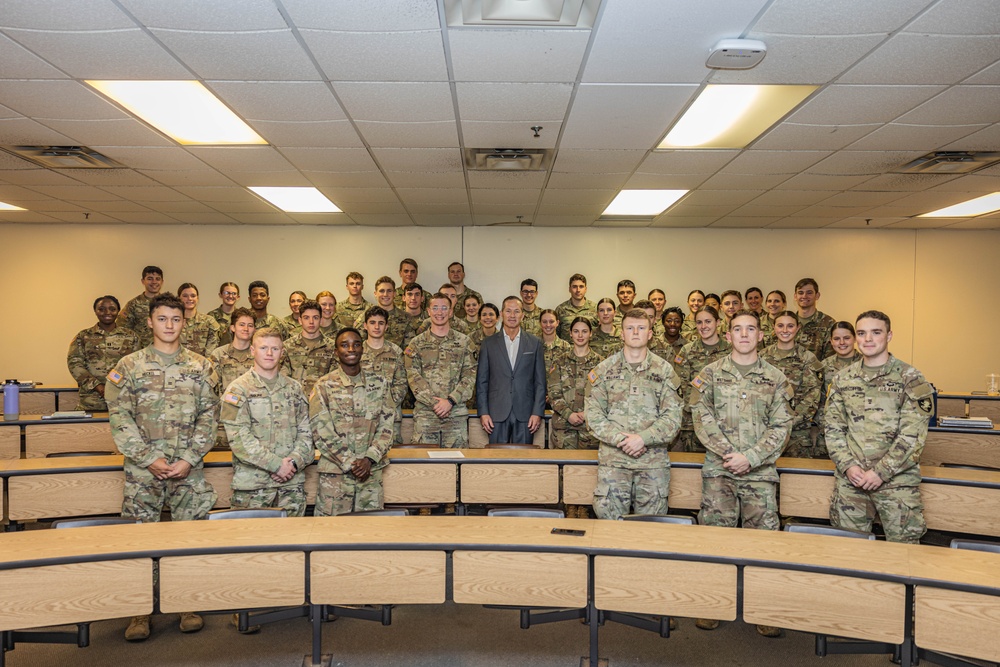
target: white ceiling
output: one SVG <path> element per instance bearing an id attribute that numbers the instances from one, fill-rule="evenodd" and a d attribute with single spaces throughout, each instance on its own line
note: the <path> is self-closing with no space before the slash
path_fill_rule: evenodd
<path id="1" fill-rule="evenodd" d="M 86 145 L 128 166 L 117 170 L 49 170 L 0 152 L 0 200 L 29 210 L 0 214 L 0 221 L 27 223 L 485 225 L 521 220 L 537 226 L 600 226 L 599 215 L 621 188 L 691 189 L 686 198 L 650 224 L 655 227 L 913 227 L 1000 228 L 1000 214 L 970 220 L 915 220 L 915 215 L 1000 190 L 1000 165 L 965 176 L 903 175 L 888 172 L 925 153 L 937 150 L 1000 151 L 1000 12 L 994 0 L 603 0 L 593 29 L 447 27 L 441 0 L 4 0 L 0 14 L 0 145 Z M 271 144 L 263 147 L 181 147 L 90 90 L 83 79 L 200 79 Z M 705 83 L 811 83 L 821 87 L 808 101 L 744 150 L 652 151 L 668 128 Z M 462 148 L 555 148 L 557 155 L 548 172 L 488 173 L 464 170 Z M 244 189 L 256 185 L 316 186 L 343 209 L 343 214 L 283 214 Z M 712 71 L 703 66 L 710 45 L 729 36 L 762 39 L 769 53 L 759 67 L 745 71 Z M 532 125 L 545 128 L 534 139 Z"/>

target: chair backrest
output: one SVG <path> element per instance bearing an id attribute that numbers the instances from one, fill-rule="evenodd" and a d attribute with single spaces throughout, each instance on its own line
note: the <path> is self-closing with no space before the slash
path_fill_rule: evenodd
<path id="1" fill-rule="evenodd" d="M 392 446 L 393 449 L 440 449 L 442 445 L 436 444 L 419 444 L 412 443 L 408 444 L 397 444 Z"/>
<path id="2" fill-rule="evenodd" d="M 495 443 L 493 444 L 486 444 L 484 449 L 541 449 L 541 447 L 531 444 L 500 443 Z"/>
<path id="3" fill-rule="evenodd" d="M 515 517 L 563 519 L 565 516 L 563 510 L 542 508 L 506 508 L 504 509 L 492 509 L 488 511 L 488 516 L 493 517 Z"/>
<path id="4" fill-rule="evenodd" d="M 859 539 L 876 540 L 876 536 L 873 533 L 829 526 L 803 523 L 787 523 L 784 529 L 786 532 L 801 533 L 852 538 Z"/>
<path id="5" fill-rule="evenodd" d="M 117 452 L 107 451 L 99 451 L 96 450 L 92 451 L 83 451 L 61 452 L 51 452 L 46 454 L 45 458 L 58 458 L 71 457 L 94 456 L 104 456 L 117 454 Z"/>
<path id="6" fill-rule="evenodd" d="M 349 512 L 337 516 L 408 516 L 409 514 L 408 510 L 403 508 L 398 508 L 394 509 L 388 509 L 372 510 Z"/>
<path id="7" fill-rule="evenodd" d="M 950 544 L 951 548 L 958 549 L 972 550 L 1000 554 L 1000 543 L 974 540 L 960 539 L 953 539 Z"/>
<path id="8" fill-rule="evenodd" d="M 55 529 L 79 528 L 84 527 L 113 525 L 134 524 L 139 523 L 136 519 L 119 517 L 67 519 L 54 521 L 50 526 Z"/>
<path id="9" fill-rule="evenodd" d="M 287 517 L 287 513 L 285 509 L 279 508 L 253 508 L 251 509 L 228 509 L 212 510 L 207 514 L 206 519 L 211 520 L 236 519 L 259 518 L 283 518 Z"/>
<path id="10" fill-rule="evenodd" d="M 694 517 L 677 515 L 649 515 L 633 514 L 621 517 L 619 520 L 628 521 L 651 522 L 684 525 L 695 525 Z"/>
<path id="11" fill-rule="evenodd" d="M 1000 469 L 993 467 L 975 465 L 950 463 L 946 462 L 941 462 L 940 467 L 959 469 L 982 471 L 991 472 L 1000 472 Z"/>

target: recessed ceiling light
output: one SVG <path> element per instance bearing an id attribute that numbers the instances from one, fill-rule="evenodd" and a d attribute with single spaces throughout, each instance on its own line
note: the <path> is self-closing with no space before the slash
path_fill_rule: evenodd
<path id="1" fill-rule="evenodd" d="M 23 211 L 27 209 L 25 209 L 8 203 L 0 202 L 0 211 Z"/>
<path id="2" fill-rule="evenodd" d="M 603 213 L 601 217 L 614 216 L 618 217 L 627 216 L 655 217 L 667 209 L 683 196 L 689 190 L 622 190 L 615 198 Z"/>
<path id="3" fill-rule="evenodd" d="M 809 96 L 819 86 L 807 85 L 708 85 L 671 129 L 657 148 L 663 149 L 694 148 L 743 148 L 763 133 Z"/>
<path id="4" fill-rule="evenodd" d="M 286 212 L 295 213 L 328 212 L 343 212 L 339 208 L 318 190 L 314 187 L 250 187 L 249 189 L 278 208 Z"/>
<path id="5" fill-rule="evenodd" d="M 916 217 L 973 217 L 1000 210 L 1000 191 L 973 199 L 928 213 Z"/>
<path id="6" fill-rule="evenodd" d="M 87 80 L 88 84 L 143 120 L 183 145 L 225 145 L 266 144 L 266 140 L 261 137 L 198 81 L 109 81 Z"/>

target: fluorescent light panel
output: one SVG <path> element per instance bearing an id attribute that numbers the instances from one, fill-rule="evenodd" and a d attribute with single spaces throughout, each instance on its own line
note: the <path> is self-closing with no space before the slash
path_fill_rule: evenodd
<path id="1" fill-rule="evenodd" d="M 198 81 L 109 81 L 87 80 L 88 84 L 120 105 L 128 111 L 172 138 L 182 145 L 228 145 L 267 144 L 266 140 L 261 137 Z"/>
<path id="2" fill-rule="evenodd" d="M 331 212 L 335 213 L 342 212 L 336 205 L 314 187 L 250 187 L 249 189 L 281 210 L 291 213 Z"/>
<path id="3" fill-rule="evenodd" d="M 636 217 L 654 217 L 660 214 L 682 197 L 689 190 L 622 190 L 615 198 L 603 213 L 602 217 L 614 216 L 619 217 L 627 216 Z"/>
<path id="4" fill-rule="evenodd" d="M 919 217 L 973 217 L 989 213 L 1000 210 L 1000 192 L 996 192 L 991 194 L 983 196 L 918 216 Z"/>
<path id="5" fill-rule="evenodd" d="M 23 211 L 27 209 L 3 202 L 0 202 L 0 211 Z"/>
<path id="6" fill-rule="evenodd" d="M 693 148 L 743 148 L 767 130 L 815 91 L 819 86 L 807 85 L 708 85 L 675 124 L 658 147 L 662 149 Z"/>

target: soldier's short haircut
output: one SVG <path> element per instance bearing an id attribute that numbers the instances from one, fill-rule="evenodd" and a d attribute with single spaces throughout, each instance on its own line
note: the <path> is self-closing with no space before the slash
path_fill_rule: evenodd
<path id="1" fill-rule="evenodd" d="M 643 309 L 649 308 L 655 310 L 655 305 L 649 299 L 645 299 L 634 303 L 633 306 L 634 308 Z"/>
<path id="2" fill-rule="evenodd" d="M 221 284 L 219 290 L 220 296 L 225 289 L 225 288 L 229 286 L 233 287 L 238 294 L 240 291 L 240 287 L 234 282 L 230 282 L 228 281 Z"/>
<path id="3" fill-rule="evenodd" d="M 252 293 L 253 289 L 263 288 L 269 296 L 269 289 L 268 285 L 265 281 L 259 280 L 251 282 L 248 288 L 248 292 Z"/>
<path id="4" fill-rule="evenodd" d="M 399 262 L 399 270 L 403 270 L 402 269 L 404 265 L 410 265 L 414 267 L 414 269 L 419 269 L 417 262 L 411 258 L 405 258 Z"/>
<path id="5" fill-rule="evenodd" d="M 336 304 L 337 299 L 333 293 L 327 290 L 319 292 L 314 299 L 318 302 L 320 298 L 327 297 L 332 298 Z"/>
<path id="6" fill-rule="evenodd" d="M 431 301 L 438 300 L 446 300 L 451 305 L 451 298 L 447 295 L 439 291 L 432 294 L 426 305 L 429 309 Z"/>
<path id="7" fill-rule="evenodd" d="M 727 296 L 735 295 L 741 302 L 743 300 L 743 296 L 738 290 L 734 290 L 730 289 L 732 290 L 727 290 L 723 292 L 721 296 L 723 301 Z"/>
<path id="8" fill-rule="evenodd" d="M 120 302 L 115 296 L 111 295 L 105 295 L 97 298 L 93 303 L 93 310 L 97 311 L 96 310 L 99 304 L 103 301 L 110 301 L 114 303 L 119 310 L 121 310 Z"/>
<path id="9" fill-rule="evenodd" d="M 289 296 L 289 299 L 296 294 L 301 296 L 303 299 L 307 299 L 308 297 L 305 292 L 304 292 L 300 290 L 295 290 L 297 291 L 293 291 Z"/>
<path id="10" fill-rule="evenodd" d="M 200 292 L 197 287 L 197 286 L 190 282 L 186 282 L 181 284 L 177 291 L 178 297 L 184 290 L 189 289 L 195 289 L 196 295 L 200 296 Z"/>
<path id="11" fill-rule="evenodd" d="M 831 329 L 831 335 L 834 330 L 839 329 L 844 329 L 850 331 L 851 335 L 856 337 L 856 333 L 854 325 L 849 322 L 845 321 L 837 321 Z"/>
<path id="12" fill-rule="evenodd" d="M 148 275 L 153 274 L 158 274 L 162 279 L 163 273 L 161 268 L 157 266 L 153 265 L 148 265 L 143 268 L 141 277 L 144 278 Z"/>
<path id="13" fill-rule="evenodd" d="M 494 313 L 498 319 L 500 315 L 500 312 L 498 308 L 495 304 L 491 303 L 485 303 L 479 308 L 478 314 L 481 316 L 484 310 L 491 309 Z"/>
<path id="14" fill-rule="evenodd" d="M 465 270 L 464 266 L 461 262 L 455 261 L 450 264 L 446 267 L 450 270 L 453 266 L 457 266 L 461 267 L 464 272 Z"/>
<path id="15" fill-rule="evenodd" d="M 259 339 L 268 338 L 270 337 L 279 339 L 279 341 L 283 341 L 282 334 L 276 327 L 263 327 L 256 330 L 252 338 L 252 343 L 256 343 Z"/>
<path id="16" fill-rule="evenodd" d="M 658 288 L 653 288 L 655 289 L 650 290 L 647 296 L 648 299 L 651 299 L 652 295 L 656 293 L 658 293 L 665 298 L 665 292 L 662 290 Z"/>
<path id="17" fill-rule="evenodd" d="M 635 285 L 633 281 L 628 279 L 623 279 L 618 282 L 616 290 L 620 289 L 623 287 L 630 287 L 635 291 Z"/>
<path id="18" fill-rule="evenodd" d="M 153 314 L 157 308 L 163 307 L 180 310 L 183 313 L 185 309 L 183 304 L 177 296 L 169 292 L 164 292 L 158 294 L 151 299 L 149 305 L 149 315 L 151 319 Z"/>
<path id="19" fill-rule="evenodd" d="M 363 282 L 364 280 L 364 276 L 358 272 L 352 271 L 347 274 L 346 279 L 348 281 L 352 279 L 359 280 Z"/>
<path id="20" fill-rule="evenodd" d="M 876 319 L 884 322 L 886 326 L 886 331 L 891 331 L 891 322 L 889 316 L 883 312 L 878 310 L 867 310 L 858 315 L 856 322 L 866 318 Z"/>
<path id="21" fill-rule="evenodd" d="M 687 299 L 690 300 L 691 296 L 695 295 L 696 294 L 700 295 L 704 300 L 705 296 L 705 293 L 698 289 L 696 289 L 689 292 Z"/>
<path id="22" fill-rule="evenodd" d="M 797 325 L 799 322 L 799 318 L 797 313 L 793 311 L 788 310 L 784 310 L 779 312 L 773 317 L 776 322 L 778 318 L 783 317 L 790 317 L 794 319 Z"/>
<path id="23" fill-rule="evenodd" d="M 699 315 L 703 313 L 707 313 L 711 315 L 715 320 L 719 320 L 720 318 L 719 314 L 716 308 L 709 306 L 703 306 L 695 312 L 695 319 Z"/>
<path id="24" fill-rule="evenodd" d="M 422 287 L 419 283 L 413 282 L 412 283 L 408 283 L 403 286 L 404 294 L 410 292 L 414 290 L 419 290 L 417 291 L 424 292 Z"/>
<path id="25" fill-rule="evenodd" d="M 360 340 L 362 337 L 360 331 L 352 326 L 344 327 L 338 330 L 334 339 L 336 343 L 344 334 L 349 333 L 354 333 Z"/>
<path id="26" fill-rule="evenodd" d="M 771 294 L 776 294 L 780 296 L 783 303 L 787 303 L 787 298 L 784 292 L 780 290 L 772 290 L 767 294 L 768 298 Z"/>
<path id="27" fill-rule="evenodd" d="M 643 319 L 646 323 L 650 328 L 652 325 L 651 319 L 645 311 L 639 308 L 632 308 L 625 313 L 622 319 L 623 327 L 625 319 Z"/>
<path id="28" fill-rule="evenodd" d="M 386 283 L 392 284 L 394 290 L 396 286 L 395 280 L 388 275 L 379 277 L 375 283 L 376 290 L 379 285 Z"/>
<path id="29" fill-rule="evenodd" d="M 523 289 L 526 286 L 530 286 L 538 288 L 538 284 L 533 278 L 528 278 L 521 281 L 519 289 Z"/>
<path id="30" fill-rule="evenodd" d="M 593 321 L 587 316 L 576 316 L 572 321 L 570 327 L 571 331 L 577 323 L 582 323 L 587 325 L 588 328 L 592 333 L 594 325 Z"/>
<path id="31" fill-rule="evenodd" d="M 750 294 L 754 292 L 758 293 L 763 298 L 763 293 L 761 288 L 754 286 L 746 289 L 745 294 L 746 298 L 749 298 Z"/>
<path id="32" fill-rule="evenodd" d="M 817 283 L 815 279 L 806 277 L 808 278 L 803 278 L 798 281 L 795 286 L 795 292 L 802 288 L 806 286 L 811 285 L 817 293 L 820 291 Z"/>
<path id="33" fill-rule="evenodd" d="M 665 324 L 667 316 L 671 314 L 675 314 L 683 320 L 685 316 L 681 308 L 674 306 L 665 309 L 661 316 L 661 323 Z"/>
<path id="34" fill-rule="evenodd" d="M 314 310 L 322 316 L 322 309 L 316 300 L 307 299 L 300 305 L 299 312 L 300 316 L 305 313 L 306 310 Z"/>
<path id="35" fill-rule="evenodd" d="M 369 308 L 365 311 L 364 318 L 364 322 L 366 323 L 373 317 L 381 317 L 388 324 L 388 312 L 383 308 L 377 305 Z"/>
<path id="36" fill-rule="evenodd" d="M 517 296 L 513 295 L 509 295 L 503 299 L 501 306 L 502 309 L 504 309 L 508 301 L 517 301 L 523 310 L 523 301 Z"/>
<path id="37" fill-rule="evenodd" d="M 569 279 L 568 284 L 571 286 L 573 282 L 580 281 L 587 285 L 587 277 L 580 273 L 576 273 L 571 275 Z"/>
<path id="38" fill-rule="evenodd" d="M 251 309 L 245 307 L 241 307 L 233 310 L 230 316 L 230 324 L 234 326 L 241 317 L 249 317 L 252 321 L 256 322 L 256 317 Z"/>
<path id="39" fill-rule="evenodd" d="M 443 290 L 448 289 L 456 292 L 457 295 L 457 290 L 454 285 L 453 285 L 449 283 L 443 283 L 439 288 L 438 292 L 441 293 Z"/>
<path id="40" fill-rule="evenodd" d="M 732 328 L 733 324 L 738 317 L 752 317 L 755 321 L 756 326 L 759 328 L 760 326 L 760 315 L 756 312 L 751 310 L 745 309 L 741 309 L 735 313 L 730 321 L 730 325 Z"/>

